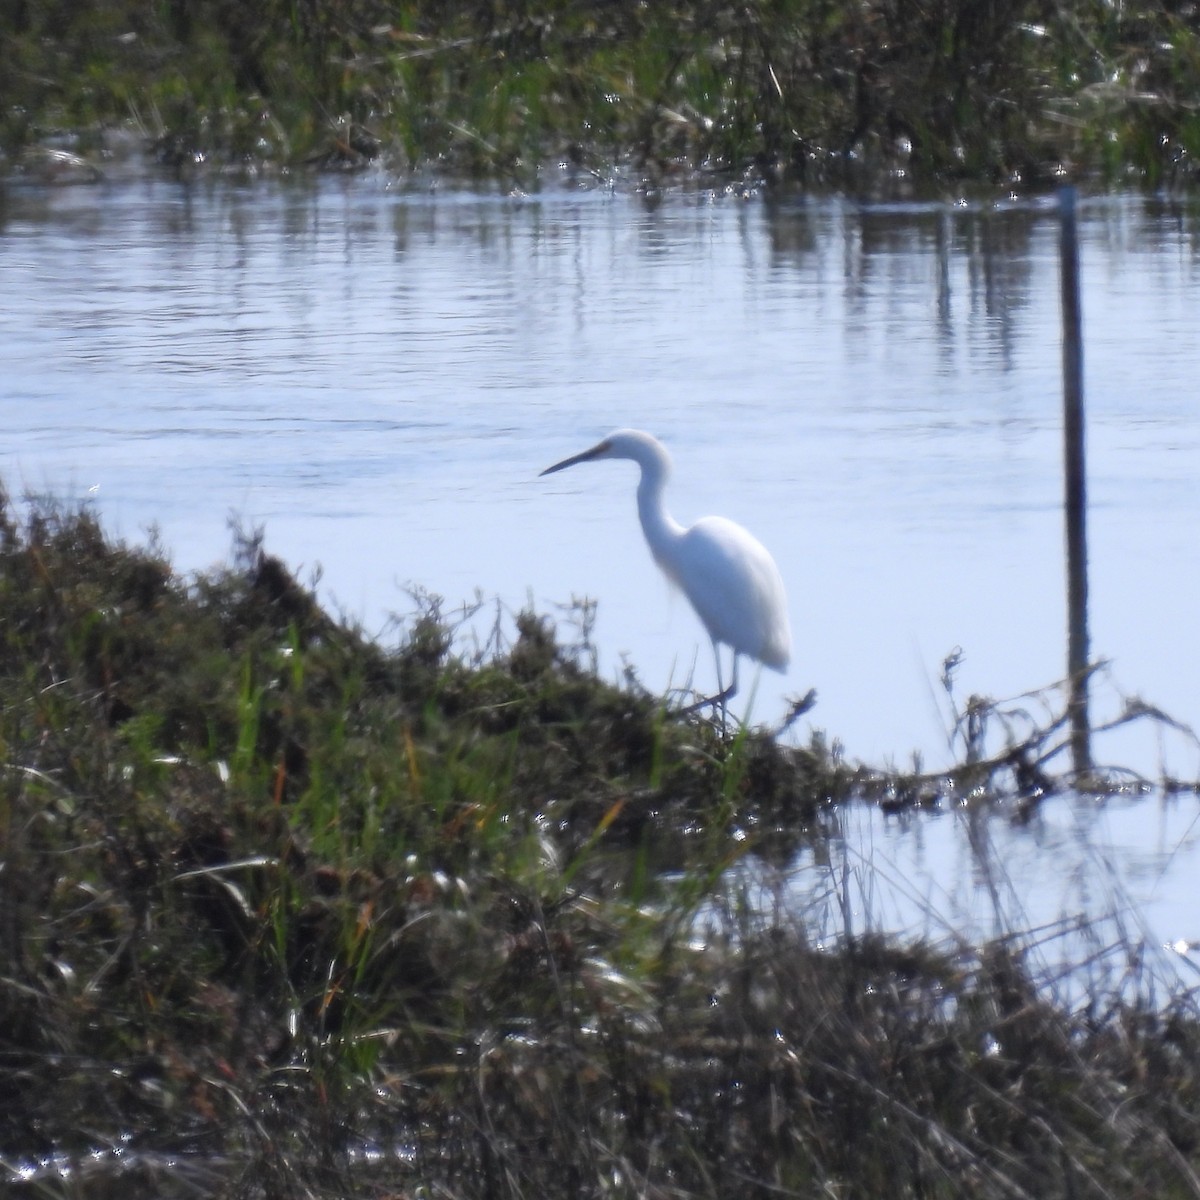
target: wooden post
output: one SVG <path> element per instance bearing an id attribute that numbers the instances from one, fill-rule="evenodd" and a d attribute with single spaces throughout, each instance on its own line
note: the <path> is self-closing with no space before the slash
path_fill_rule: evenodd
<path id="1" fill-rule="evenodd" d="M 1091 773 L 1090 727 L 1088 710 L 1089 654 L 1086 519 L 1086 488 L 1082 362 L 1082 331 L 1075 187 L 1066 185 L 1059 192 L 1062 310 L 1064 430 L 1064 503 L 1067 571 L 1069 720 L 1074 771 L 1081 779 Z"/>

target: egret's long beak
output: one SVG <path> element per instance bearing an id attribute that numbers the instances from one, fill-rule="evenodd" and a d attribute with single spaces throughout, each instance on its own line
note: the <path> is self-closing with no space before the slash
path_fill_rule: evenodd
<path id="1" fill-rule="evenodd" d="M 540 473 L 539 477 L 554 473 L 580 463 L 590 461 L 600 456 L 608 450 L 610 444 L 605 440 L 588 450 L 561 461 L 547 468 Z"/>

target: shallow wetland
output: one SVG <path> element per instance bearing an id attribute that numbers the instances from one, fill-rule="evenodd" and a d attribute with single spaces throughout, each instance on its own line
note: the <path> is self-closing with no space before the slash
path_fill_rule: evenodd
<path id="1" fill-rule="evenodd" d="M 1194 888 L 1200 845 L 1194 534 L 1200 514 L 1195 313 L 1200 310 L 1200 209 L 1194 188 L 1200 53 L 1191 6 L 1160 4 L 548 4 L 126 4 L 8 5 L 0 17 L 0 395 L 6 419 L 0 540 L 0 1186 L 15 1197 L 481 1197 L 1194 1197 L 1200 1195 L 1200 1030 Z M 622 424 L 654 429 L 677 458 L 668 501 L 681 519 L 722 511 L 752 527 L 780 560 L 797 637 L 792 673 L 749 680 L 729 731 L 683 706 L 710 681 L 704 633 L 654 576 L 622 471 L 540 481 L 537 472 Z M 1065 710 L 1058 186 L 1079 185 L 1089 499 L 1094 772 L 1072 771 Z"/>
<path id="2" fill-rule="evenodd" d="M 548 621 L 525 613 L 514 636 L 465 661 L 435 609 L 416 617 L 390 651 L 330 616 L 254 538 L 243 538 L 231 567 L 185 581 L 154 551 L 113 546 L 89 514 L 38 509 L 6 525 L 3 552 L 4 929 L 0 1060 L 9 1094 L 0 1129 L 10 1189 L 33 1195 L 92 1195 L 133 1188 L 160 1195 L 530 1194 L 816 1194 L 834 1181 L 856 1194 L 1113 1195 L 1190 1195 L 1200 1024 L 1177 976 L 1135 924 L 1102 917 L 967 936 L 892 937 L 858 920 L 854 891 L 876 864 L 850 861 L 840 827 L 850 809 L 911 797 L 971 816 L 975 831 L 1048 798 L 1022 794 L 1019 774 L 983 765 L 922 782 L 847 765 L 821 744 L 788 748 L 758 729 L 722 739 L 709 721 L 673 716 L 657 697 L 596 678 L 587 645 L 560 646 Z M 1061 969 L 1046 949 L 1066 939 L 1090 953 Z"/>
<path id="3" fill-rule="evenodd" d="M 731 196 L 647 208 L 616 193 L 530 201 L 398 196 L 377 179 L 345 186 L 145 187 L 14 195 L 0 252 L 26 298 L 4 308 L 12 415 L 9 472 L 44 499 L 10 506 L 4 568 L 4 1069 L 13 1097 L 0 1138 L 12 1186 L 36 1195 L 97 1195 L 112 1187 L 194 1195 L 497 1194 L 866 1194 L 1104 1195 L 1191 1194 L 1195 1024 L 1190 923 L 1194 741 L 1151 711 L 1126 724 L 1128 677 L 1183 720 L 1191 691 L 1175 610 L 1186 603 L 1196 421 L 1184 400 L 1194 218 L 1188 205 L 1121 197 L 1086 207 L 1084 262 L 1114 285 L 1089 303 L 1096 645 L 1118 655 L 1095 680 L 1104 793 L 1076 792 L 1068 776 L 1059 691 L 1020 692 L 1061 672 L 1063 618 L 1052 216 L 1026 209 L 875 211 L 830 201 L 775 211 Z M 777 738 L 754 725 L 725 742 L 707 721 L 670 716 L 691 674 L 676 659 L 699 635 L 656 585 L 622 477 L 538 495 L 537 471 L 578 446 L 580 429 L 640 420 L 648 396 L 680 462 L 672 498 L 681 515 L 704 512 L 709 480 L 777 551 L 795 592 L 800 673 L 755 695 L 751 716 L 777 727 L 811 681 L 819 703 Z M 459 598 L 486 576 L 503 594 L 476 607 L 406 592 L 423 582 Z M 914 664 L 904 639 L 964 641 L 964 657 Z M 1124 337 L 1154 356 L 1155 384 L 1132 392 Z M 595 592 L 602 603 L 520 605 L 531 578 L 543 596 Z M 229 552 L 228 513 L 265 524 L 266 554 L 250 532 Z M 937 737 L 909 733 L 933 682 Z M 695 377 L 725 401 L 697 408 Z M 832 586 L 803 583 L 814 554 Z M 804 387 L 776 389 L 801 363 Z"/>

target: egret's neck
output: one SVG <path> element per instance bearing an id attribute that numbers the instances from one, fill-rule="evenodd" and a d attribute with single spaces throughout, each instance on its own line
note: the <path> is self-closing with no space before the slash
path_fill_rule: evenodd
<path id="1" fill-rule="evenodd" d="M 670 576 L 672 559 L 669 550 L 685 533 L 684 527 L 677 523 L 666 510 L 663 495 L 667 473 L 665 469 L 648 469 L 644 465 L 637 492 L 638 511 L 644 534 L 655 560 Z"/>

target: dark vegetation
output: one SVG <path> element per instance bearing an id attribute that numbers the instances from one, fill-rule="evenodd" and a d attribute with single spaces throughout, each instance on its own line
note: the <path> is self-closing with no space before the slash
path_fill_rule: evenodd
<path id="1" fill-rule="evenodd" d="M 775 184 L 863 189 L 1024 188 L 1068 176 L 1160 185 L 1192 181 L 1200 148 L 1200 24 L 1195 3 L 1032 0 L 748 0 L 644 1 L 551 0 L 513 5 L 487 0 L 414 3 L 403 0 L 161 0 L 5 0 L 0 6 L 0 144 L 17 168 L 54 173 L 53 150 L 79 150 L 101 166 L 115 130 L 134 127 L 160 163 L 180 171 L 293 167 L 357 168 L 378 161 L 391 170 L 491 180 L 527 188 L 557 177 L 658 188 L 678 178 L 736 187 Z"/>
<path id="2" fill-rule="evenodd" d="M 777 864 L 827 856 L 829 815 L 850 796 L 936 798 L 934 781 L 889 779 L 849 767 L 820 743 L 789 750 L 761 730 L 720 737 L 710 722 L 673 716 L 633 684 L 619 690 L 595 678 L 585 637 L 564 646 L 546 620 L 521 614 L 515 635 L 463 656 L 436 604 L 426 601 L 390 650 L 327 615 L 255 536 L 241 537 L 229 569 L 184 581 L 157 549 L 111 544 L 90 514 L 35 505 L 0 521 L 0 1165 L 13 1196 L 819 1197 L 1173 1197 L 1200 1191 L 1200 1020 L 1181 992 L 1157 991 L 1135 945 L 1115 948 L 1129 966 L 1113 984 L 1091 977 L 1084 1002 L 1065 1004 L 1032 967 L 1023 935 L 951 949 L 816 928 L 799 903 L 760 903 Z M 1026 804 L 1053 782 L 1032 738 L 1018 757 L 975 758 L 957 786 L 1000 788 Z"/>

